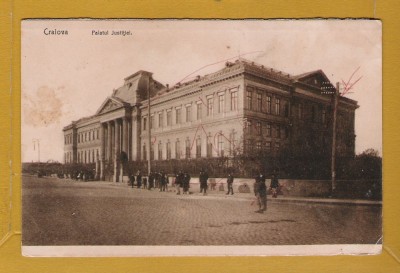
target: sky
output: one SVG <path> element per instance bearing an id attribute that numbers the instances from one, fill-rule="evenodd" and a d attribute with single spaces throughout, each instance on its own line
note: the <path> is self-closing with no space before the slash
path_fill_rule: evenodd
<path id="1" fill-rule="evenodd" d="M 381 22 L 371 20 L 212 20 L 27 20 L 22 22 L 22 49 L 21 64 L 22 82 L 21 121 L 22 131 L 21 142 L 22 162 L 43 161 L 53 160 L 62 162 L 64 141 L 62 128 L 81 117 L 93 115 L 112 91 L 123 84 L 123 79 L 139 70 L 145 70 L 153 73 L 153 78 L 162 83 L 173 85 L 189 75 L 204 75 L 221 69 L 228 58 L 233 61 L 240 56 L 251 61 L 294 75 L 321 69 L 333 83 L 345 81 L 352 83 L 358 80 L 345 96 L 357 101 L 360 107 L 356 111 L 356 155 L 371 147 L 382 155 L 382 41 Z M 44 35 L 50 30 L 68 31 L 68 35 Z M 132 35 L 111 35 L 112 31 L 129 30 Z M 108 31 L 110 35 L 92 35 L 94 31 Z"/>

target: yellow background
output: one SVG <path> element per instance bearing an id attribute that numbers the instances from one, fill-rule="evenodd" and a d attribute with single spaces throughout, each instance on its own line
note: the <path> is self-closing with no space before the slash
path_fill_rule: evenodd
<path id="1" fill-rule="evenodd" d="M 238 272 L 400 272 L 400 246 L 399 173 L 395 159 L 399 159 L 398 131 L 399 109 L 398 71 L 400 60 L 399 34 L 400 20 L 399 12 L 400 2 L 395 0 L 337 0 L 333 1 L 311 0 L 295 1 L 271 0 L 193 1 L 152 1 L 100 0 L 80 1 L 54 0 L 50 1 L 34 0 L 1 0 L 0 5 L 0 173 L 0 272 Z M 81 18 L 83 17 L 98 18 L 307 18 L 328 17 L 349 18 L 380 18 L 383 23 L 383 112 L 384 142 L 383 151 L 384 173 L 384 242 L 382 255 L 372 256 L 298 257 L 240 257 L 153 258 L 27 258 L 21 256 L 21 199 L 20 166 L 20 67 L 21 60 L 20 47 L 20 28 L 21 18 Z"/>

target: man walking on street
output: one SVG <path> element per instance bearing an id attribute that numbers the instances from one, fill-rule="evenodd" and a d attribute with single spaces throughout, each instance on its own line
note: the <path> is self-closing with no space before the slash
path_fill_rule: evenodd
<path id="1" fill-rule="evenodd" d="M 260 174 L 256 176 L 254 186 L 254 192 L 258 202 L 259 208 L 259 210 L 254 212 L 260 213 L 263 213 L 267 208 L 267 188 L 265 183 L 265 179 L 264 175 L 260 173 Z"/>
<path id="2" fill-rule="evenodd" d="M 176 174 L 175 179 L 175 184 L 177 195 L 180 195 L 180 189 L 183 185 L 183 175 L 182 171 L 178 171 L 180 172 Z"/>
<path id="3" fill-rule="evenodd" d="M 233 182 L 234 178 L 232 174 L 231 175 L 231 171 L 228 176 L 227 181 L 228 193 L 227 191 L 226 195 L 229 195 L 230 192 L 232 196 L 234 194 L 233 191 Z"/>
<path id="4" fill-rule="evenodd" d="M 199 182 L 200 180 L 200 193 L 204 192 L 203 193 L 203 195 L 207 195 L 206 190 L 207 192 L 207 185 L 208 187 L 207 183 L 208 179 L 209 178 L 207 173 L 206 172 L 202 170 L 201 172 L 200 170 Z"/>

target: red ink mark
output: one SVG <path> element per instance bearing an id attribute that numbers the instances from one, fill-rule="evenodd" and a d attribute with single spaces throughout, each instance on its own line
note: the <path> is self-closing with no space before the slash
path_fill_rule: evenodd
<path id="1" fill-rule="evenodd" d="M 343 91 L 339 94 L 342 96 L 346 95 L 354 86 L 357 83 L 361 80 L 362 76 L 360 77 L 355 81 L 351 83 L 350 83 L 353 77 L 360 68 L 359 66 L 352 74 L 346 83 L 343 79 L 341 81 L 344 87 L 343 86 Z"/>

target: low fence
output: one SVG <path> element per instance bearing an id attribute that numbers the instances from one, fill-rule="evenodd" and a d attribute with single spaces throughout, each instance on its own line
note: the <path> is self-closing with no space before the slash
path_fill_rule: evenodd
<path id="1" fill-rule="evenodd" d="M 382 189 L 380 180 L 338 180 L 336 183 L 335 197 L 339 198 L 360 199 L 367 199 L 382 200 Z M 284 179 L 280 179 L 279 182 L 281 186 L 280 190 L 280 194 L 285 196 L 302 197 L 327 197 L 331 195 L 331 180 L 304 180 Z M 254 179 L 236 178 L 233 184 L 233 188 L 234 192 L 248 192 L 253 193 L 253 189 Z M 227 191 L 226 178 L 209 178 L 208 182 L 209 190 L 218 190 Z M 193 177 L 190 184 L 193 190 L 197 190 L 199 187 L 199 178 Z M 265 180 L 268 188 L 270 184 L 270 179 Z M 170 185 L 173 184 L 174 179 L 171 176 L 170 180 Z"/>

